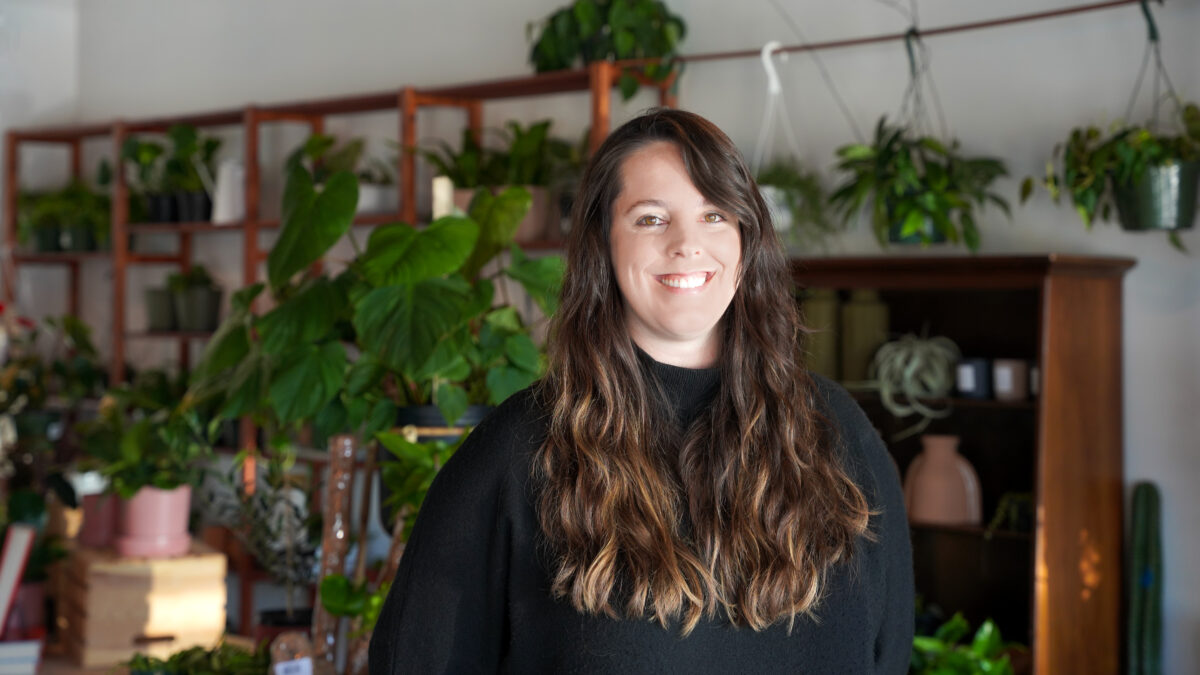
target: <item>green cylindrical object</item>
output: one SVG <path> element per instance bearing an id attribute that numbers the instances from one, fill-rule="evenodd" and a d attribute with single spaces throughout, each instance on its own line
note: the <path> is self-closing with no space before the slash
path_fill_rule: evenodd
<path id="1" fill-rule="evenodd" d="M 848 302 L 841 306 L 841 379 L 845 382 L 861 382 L 866 380 L 869 365 L 879 347 L 888 339 L 889 315 L 887 306 L 880 300 L 877 291 L 864 289 L 853 291 Z"/>
<path id="2" fill-rule="evenodd" d="M 1126 184 L 1114 184 L 1114 193 L 1120 222 L 1124 229 L 1132 231 L 1149 231 L 1190 229 L 1194 223 L 1198 181 L 1200 177 L 1200 162 L 1175 162 L 1147 167 L 1140 177 Z"/>
<path id="3" fill-rule="evenodd" d="M 811 331 L 807 337 L 807 367 L 809 371 L 817 373 L 836 381 L 839 377 L 839 360 L 838 356 L 839 338 L 839 302 L 836 291 L 829 289 L 808 289 L 802 302 L 805 326 Z"/>
<path id="4" fill-rule="evenodd" d="M 1157 675 L 1161 674 L 1162 576 L 1160 517 L 1160 497 L 1157 487 L 1152 483 L 1143 482 L 1136 485 L 1133 492 L 1133 509 L 1128 589 L 1129 593 L 1129 614 L 1127 644 L 1128 671 L 1130 675 Z"/>
<path id="5" fill-rule="evenodd" d="M 171 331 L 176 329 L 176 319 L 171 291 L 165 288 L 150 288 L 145 291 L 146 310 L 148 321 L 148 331 Z"/>

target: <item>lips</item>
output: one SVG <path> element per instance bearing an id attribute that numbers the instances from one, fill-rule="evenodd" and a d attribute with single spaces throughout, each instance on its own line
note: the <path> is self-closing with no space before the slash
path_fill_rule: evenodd
<path id="1" fill-rule="evenodd" d="M 713 276 L 714 272 L 700 271 L 698 272 L 683 273 L 660 275 L 656 275 L 656 279 L 662 284 L 671 288 L 680 289 L 692 289 L 697 288 L 705 284 Z"/>

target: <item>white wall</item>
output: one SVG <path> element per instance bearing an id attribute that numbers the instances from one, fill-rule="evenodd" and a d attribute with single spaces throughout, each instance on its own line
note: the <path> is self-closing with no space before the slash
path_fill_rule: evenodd
<path id="1" fill-rule="evenodd" d="M 93 120 L 187 111 L 502 77 L 528 72 L 525 24 L 560 6 L 560 0 L 393 2 L 297 0 L 177 2 L 112 0 L 79 3 L 78 118 Z M 1056 208 L 1041 193 L 1009 223 L 993 211 L 985 217 L 983 253 L 1046 252 L 1134 256 L 1139 263 L 1126 280 L 1126 480 L 1155 480 L 1163 490 L 1166 574 L 1165 641 L 1167 672 L 1200 672 L 1200 587 L 1192 572 L 1200 567 L 1200 541 L 1190 535 L 1200 517 L 1200 494 L 1191 485 L 1200 472 L 1200 415 L 1194 414 L 1200 380 L 1200 267 L 1192 258 L 1173 252 L 1162 237 L 1128 235 L 1109 225 L 1087 234 L 1069 207 Z M 1106 123 L 1123 114 L 1142 54 L 1145 28 L 1137 5 L 1038 23 L 928 39 L 935 78 L 949 124 L 967 151 L 1002 156 L 1015 178 L 1001 187 L 1014 196 L 1019 177 L 1040 173 L 1049 149 L 1073 126 L 1089 122 Z M 682 82 L 680 104 L 714 119 L 748 154 L 752 151 L 764 102 L 764 80 L 756 60 L 691 64 Z M 671 0 L 670 6 L 689 22 L 685 53 L 753 48 L 769 40 L 797 42 L 769 1 Z M 893 43 L 821 54 L 860 126 L 867 134 L 880 113 L 896 114 L 908 71 L 901 44 Z M 833 149 L 853 137 L 808 56 L 794 55 L 780 69 L 806 162 L 828 168 Z M 905 30 L 907 20 L 881 2 L 795 1 L 782 3 L 810 41 Z M 1195 1 L 1177 0 L 1155 10 L 1163 34 L 1166 62 L 1182 96 L 1200 99 L 1199 48 L 1192 38 L 1200 24 L 1200 9 Z M 920 5 L 921 25 L 928 27 L 1079 4 L 1079 0 L 926 0 Z M 573 137 L 587 125 L 587 97 L 568 95 L 489 104 L 484 121 L 496 125 L 513 116 L 528 121 L 552 115 L 560 132 Z M 330 129 L 396 138 L 393 115 L 332 119 Z M 239 254 L 227 241 L 201 244 L 197 255 L 229 280 L 236 279 Z M 455 134 L 462 117 L 449 112 L 422 114 L 422 136 Z M 875 253 L 877 249 L 864 227 L 836 244 L 835 253 Z M 647 94 L 613 112 L 618 123 L 654 101 Z M 267 138 L 269 155 L 279 156 L 296 138 L 283 133 Z M 72 81 L 75 64 L 49 67 L 56 82 Z M 1142 118 L 1149 109 L 1149 93 L 1144 91 L 1134 115 Z M 1191 248 L 1200 250 L 1200 237 L 1193 233 L 1183 237 Z M 33 3 L 6 1 L 8 6 L 29 8 Z M 237 136 L 232 136 L 228 150 L 237 153 Z"/>

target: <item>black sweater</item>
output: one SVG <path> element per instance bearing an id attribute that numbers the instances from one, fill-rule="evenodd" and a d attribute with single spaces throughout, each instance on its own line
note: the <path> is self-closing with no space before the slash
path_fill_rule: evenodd
<path id="1" fill-rule="evenodd" d="M 859 539 L 852 560 L 831 569 L 817 621 L 799 617 L 790 635 L 784 622 L 761 632 L 731 626 L 722 618 L 701 622 L 689 636 L 681 638 L 678 626 L 666 629 L 649 620 L 614 619 L 579 613 L 567 602 L 552 600 L 531 482 L 531 458 L 546 433 L 546 417 L 528 390 L 513 396 L 482 421 L 435 480 L 422 507 L 399 570 L 374 632 L 369 654 L 371 675 L 407 673 L 777 673 L 906 673 L 913 635 L 913 572 L 907 522 L 896 468 L 876 431 L 851 397 L 840 386 L 816 377 L 825 413 L 842 429 L 845 466 L 878 514 L 870 522 L 878 540 Z M 689 421 L 713 398 L 718 371 L 678 368 L 646 360 L 664 387 L 679 422 Z"/>

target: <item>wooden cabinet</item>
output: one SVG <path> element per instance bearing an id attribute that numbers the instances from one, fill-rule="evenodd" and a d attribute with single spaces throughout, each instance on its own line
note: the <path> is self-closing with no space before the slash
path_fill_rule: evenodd
<path id="1" fill-rule="evenodd" d="M 983 497 L 985 527 L 1004 493 L 1031 493 L 1033 505 L 1031 530 L 985 533 L 985 528 L 912 526 L 917 591 L 949 613 L 962 610 L 973 625 L 990 616 L 997 620 L 1006 639 L 1030 644 L 1035 673 L 1118 673 L 1122 662 L 1123 512 L 1122 280 L 1133 259 L 1041 255 L 1024 257 L 898 257 L 793 260 L 793 275 L 800 288 L 877 289 L 889 309 L 891 334 L 945 335 L 957 343 L 965 356 L 1027 359 L 1040 369 L 1038 394 L 1025 403 L 949 399 L 953 414 L 932 424 L 929 430 L 960 435 L 962 454 L 977 468 Z M 859 394 L 861 404 L 886 438 L 912 422 L 894 420 L 872 396 Z M 918 437 L 888 443 L 902 474 L 920 448 Z"/>

